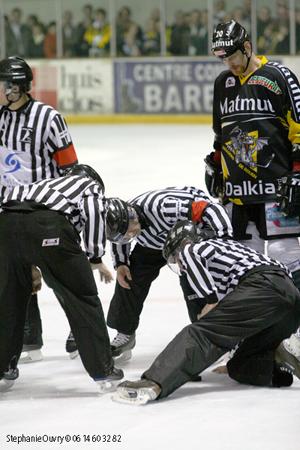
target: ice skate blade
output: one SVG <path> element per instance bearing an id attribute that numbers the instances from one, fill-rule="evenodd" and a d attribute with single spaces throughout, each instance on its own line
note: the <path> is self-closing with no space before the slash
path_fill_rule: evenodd
<path id="1" fill-rule="evenodd" d="M 121 355 L 117 356 L 113 356 L 114 361 L 118 364 L 118 363 L 122 363 L 128 361 L 132 358 L 132 350 L 126 350 L 128 351 L 124 351 Z"/>
<path id="2" fill-rule="evenodd" d="M 104 394 L 113 392 L 116 390 L 118 383 L 119 385 L 120 380 L 110 381 L 112 380 L 105 380 L 101 381 L 96 381 L 97 385 L 99 393 L 99 394 L 103 395 Z"/>
<path id="3" fill-rule="evenodd" d="M 5 392 L 9 390 L 13 387 L 15 380 L 11 380 L 4 379 L 0 380 L 0 392 Z"/>
<path id="4" fill-rule="evenodd" d="M 69 353 L 69 357 L 70 359 L 74 359 L 78 357 L 79 355 L 79 353 L 77 349 L 76 351 L 72 352 Z"/>
<path id="5" fill-rule="evenodd" d="M 122 389 L 118 388 L 115 393 L 111 396 L 111 398 L 114 402 L 133 405 L 140 406 L 147 404 L 151 399 L 148 394 L 141 390 L 140 389 L 138 393 L 136 390 L 132 390 Z"/>
<path id="6" fill-rule="evenodd" d="M 33 350 L 25 352 L 22 352 L 21 357 L 19 361 L 19 363 L 23 363 L 23 364 L 27 363 L 31 363 L 40 361 L 44 358 L 40 349 L 36 349 L 38 350 Z"/>

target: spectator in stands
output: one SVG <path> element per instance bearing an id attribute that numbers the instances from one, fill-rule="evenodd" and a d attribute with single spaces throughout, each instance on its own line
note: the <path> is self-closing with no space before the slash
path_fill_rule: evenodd
<path id="1" fill-rule="evenodd" d="M 160 23 L 160 9 L 158 8 L 154 8 L 151 13 L 150 15 L 150 19 L 154 20 L 154 21 L 157 25 L 159 29 Z"/>
<path id="2" fill-rule="evenodd" d="M 242 22 L 243 26 L 247 26 L 247 28 L 245 29 L 250 30 L 251 28 L 251 16 L 252 4 L 252 0 L 244 0 L 241 9 L 242 7 Z"/>
<path id="3" fill-rule="evenodd" d="M 117 51 L 118 55 L 125 56 L 139 56 L 142 54 L 143 42 L 143 33 L 141 27 L 131 19 L 131 11 L 129 7 L 123 6 L 119 11 L 117 16 L 116 23 L 117 45 Z"/>
<path id="4" fill-rule="evenodd" d="M 277 41 L 277 34 L 276 25 L 273 21 L 266 25 L 261 35 L 259 37 L 258 35 L 257 44 L 258 53 L 261 54 L 274 54 L 275 49 Z"/>
<path id="5" fill-rule="evenodd" d="M 214 2 L 213 16 L 213 20 L 214 24 L 220 23 L 225 21 L 225 17 L 227 16 L 226 7 L 226 2 L 223 0 L 218 0 Z"/>
<path id="6" fill-rule="evenodd" d="M 200 19 L 200 11 L 195 9 L 191 12 L 190 17 L 190 22 L 189 26 L 190 30 L 189 35 L 189 43 L 188 54 L 192 56 L 199 54 L 198 52 L 199 42 Z"/>
<path id="7" fill-rule="evenodd" d="M 230 21 L 232 19 L 241 24 L 245 29 L 250 30 L 251 30 L 251 17 L 247 16 L 246 18 L 245 13 L 242 7 L 236 7 L 232 12 L 230 17 Z"/>
<path id="8" fill-rule="evenodd" d="M 31 29 L 32 31 L 32 42 L 30 48 L 29 55 L 27 55 L 31 58 L 43 58 L 45 57 L 44 50 L 44 43 L 45 37 L 44 28 L 42 24 L 38 22 L 34 24 L 33 24 Z"/>
<path id="9" fill-rule="evenodd" d="M 56 43 L 56 22 L 52 21 L 54 22 L 50 22 L 47 28 L 47 30 L 44 41 L 44 54 L 46 58 L 56 58 L 57 54 Z"/>
<path id="10" fill-rule="evenodd" d="M 270 8 L 267 6 L 263 6 L 258 10 L 257 19 L 257 38 L 258 38 L 263 35 L 265 29 L 269 24 L 273 22 L 273 21 Z M 261 52 L 264 53 L 264 50 Z"/>
<path id="11" fill-rule="evenodd" d="M 37 15 L 33 14 L 31 14 L 27 16 L 26 23 L 27 26 L 31 31 L 33 26 L 39 23 L 41 23 Z"/>
<path id="12" fill-rule="evenodd" d="M 107 56 L 109 52 L 110 45 L 111 31 L 110 25 L 106 22 L 106 12 L 103 8 L 98 8 L 95 12 L 95 16 L 92 23 L 86 30 L 83 37 L 84 41 L 88 44 L 89 52 L 89 56 L 95 57 L 96 56 Z"/>
<path id="13" fill-rule="evenodd" d="M 160 33 L 159 22 L 155 21 L 155 19 L 150 17 L 147 22 L 143 40 L 143 54 L 147 56 L 158 55 L 160 54 L 161 48 Z"/>
<path id="14" fill-rule="evenodd" d="M 188 26 L 186 24 L 185 20 L 185 16 L 182 10 L 178 10 L 175 14 L 175 23 L 171 26 L 170 43 L 169 50 L 172 55 L 181 56 L 188 55 L 189 39 L 189 35 L 190 31 Z"/>
<path id="15" fill-rule="evenodd" d="M 32 39 L 31 34 L 29 27 L 22 22 L 22 13 L 21 9 L 16 7 L 17 8 L 12 9 L 11 13 L 6 23 L 5 31 L 6 43 L 6 54 L 9 56 L 13 55 L 24 56 L 28 56 L 31 43 Z"/>
<path id="16" fill-rule="evenodd" d="M 76 35 L 76 31 L 75 27 L 73 23 L 73 15 L 71 11 L 69 10 L 65 10 L 63 14 L 62 26 L 63 48 L 63 56 L 66 57 L 71 57 L 75 55 Z"/>
<path id="17" fill-rule="evenodd" d="M 78 25 L 76 29 L 76 36 L 75 55 L 78 56 L 88 56 L 89 48 L 88 44 L 87 43 L 84 39 L 84 35 L 88 27 L 92 25 L 93 19 L 93 9 L 92 5 L 88 4 L 87 4 L 83 6 L 82 10 L 83 18 L 81 22 Z"/>

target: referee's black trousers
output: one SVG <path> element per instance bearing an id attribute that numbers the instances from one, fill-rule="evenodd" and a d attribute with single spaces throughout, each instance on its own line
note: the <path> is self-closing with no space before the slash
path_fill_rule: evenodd
<path id="1" fill-rule="evenodd" d="M 275 267 L 260 266 L 260 268 L 252 269 L 241 281 L 234 291 L 230 293 L 212 310 L 200 320 L 187 326 L 175 337 L 155 360 L 149 369 L 142 376 L 157 382 L 162 388 L 160 398 L 168 395 L 185 383 L 190 380 L 192 376 L 200 373 L 214 363 L 224 354 L 235 347 L 238 343 L 242 343 L 228 368 L 231 377 L 242 383 L 266 386 L 271 385 L 274 362 L 274 354 L 275 350 L 282 340 L 290 336 L 297 328 L 300 322 L 300 295 L 298 290 L 290 279 L 282 270 Z"/>
<path id="2" fill-rule="evenodd" d="M 78 236 L 75 230 L 63 215 L 49 210 L 37 210 L 33 212 L 5 212 L 0 214 L 0 376 L 10 366 L 10 361 L 19 359 L 22 347 L 26 308 L 31 295 L 32 284 L 31 273 L 31 264 L 35 265 L 40 268 L 44 279 L 48 286 L 53 289 L 63 306 L 75 338 L 84 367 L 92 378 L 97 378 L 105 376 L 111 372 L 113 364 L 107 330 L 101 304 L 97 294 L 97 289 L 89 261 L 78 243 Z"/>
<path id="3" fill-rule="evenodd" d="M 116 281 L 115 291 L 111 301 L 107 317 L 107 322 L 108 326 L 124 334 L 133 334 L 138 327 L 141 313 L 152 283 L 158 276 L 162 267 L 166 265 L 166 261 L 162 255 L 162 251 L 144 247 L 138 244 L 136 244 L 130 256 L 130 270 L 132 281 L 129 281 L 131 289 L 125 289 Z M 180 283 L 188 309 L 189 316 L 192 321 L 196 320 L 197 315 L 206 303 L 196 297 L 188 283 L 184 275 L 180 279 Z"/>

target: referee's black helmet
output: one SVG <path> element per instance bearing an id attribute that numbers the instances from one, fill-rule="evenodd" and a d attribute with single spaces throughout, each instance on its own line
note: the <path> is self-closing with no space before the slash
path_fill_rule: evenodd
<path id="1" fill-rule="evenodd" d="M 121 241 L 126 233 L 128 229 L 130 218 L 130 212 L 129 210 L 130 206 L 124 201 L 116 197 L 106 199 L 107 207 L 106 226 L 107 239 L 111 241 L 116 243 Z"/>
<path id="2" fill-rule="evenodd" d="M 214 230 L 206 230 L 202 229 L 199 225 L 188 220 L 182 220 L 184 221 L 179 221 L 172 227 L 167 236 L 164 244 L 163 251 L 163 257 L 170 263 L 174 263 L 175 259 L 174 258 L 176 254 L 182 247 L 182 245 L 188 242 L 198 242 L 209 239 L 216 236 Z"/>
<path id="3" fill-rule="evenodd" d="M 0 81 L 5 81 L 14 84 L 19 85 L 22 91 L 26 93 L 31 90 L 31 83 L 33 79 L 33 75 L 32 71 L 30 67 L 23 58 L 16 56 L 12 56 L 7 58 L 0 61 Z"/>
<path id="4" fill-rule="evenodd" d="M 73 176 L 77 175 L 89 177 L 99 184 L 102 190 L 102 191 L 104 195 L 105 190 L 105 186 L 103 181 L 101 177 L 91 166 L 83 164 L 77 164 L 69 168 L 64 171 L 64 176 Z"/>

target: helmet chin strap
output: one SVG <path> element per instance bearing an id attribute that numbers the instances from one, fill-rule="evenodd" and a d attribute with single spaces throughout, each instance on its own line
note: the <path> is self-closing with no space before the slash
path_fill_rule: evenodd
<path id="1" fill-rule="evenodd" d="M 245 67 L 243 71 L 243 74 L 247 71 L 250 61 L 252 54 L 252 46 L 251 44 L 251 49 L 250 56 L 248 56 L 246 52 L 245 47 L 243 47 L 242 53 L 246 56 L 247 60 L 246 66 Z"/>

